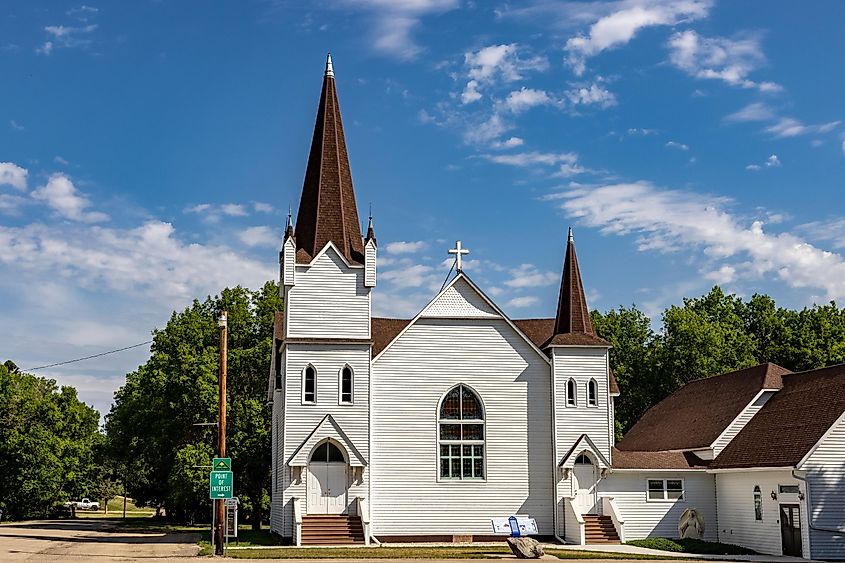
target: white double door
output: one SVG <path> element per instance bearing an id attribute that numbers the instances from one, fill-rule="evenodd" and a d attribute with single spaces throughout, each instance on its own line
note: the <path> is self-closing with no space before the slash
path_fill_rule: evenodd
<path id="1" fill-rule="evenodd" d="M 597 483 L 595 466 L 591 464 L 581 463 L 575 463 L 573 471 L 574 507 L 578 510 L 580 514 L 596 514 L 596 487 Z"/>
<path id="2" fill-rule="evenodd" d="M 341 514 L 346 511 L 347 503 L 348 479 L 348 467 L 346 463 L 332 462 L 310 462 L 308 469 L 308 475 L 307 490 L 308 498 L 307 513 L 312 515 L 317 514 Z"/>

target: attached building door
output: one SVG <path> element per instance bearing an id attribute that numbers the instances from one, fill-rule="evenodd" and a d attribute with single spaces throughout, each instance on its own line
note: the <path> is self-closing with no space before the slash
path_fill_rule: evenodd
<path id="1" fill-rule="evenodd" d="M 578 456 L 574 465 L 573 474 L 573 489 L 575 493 L 574 506 L 581 514 L 592 514 L 596 513 L 596 473 L 595 466 L 587 455 L 582 454 Z"/>
<path id="2" fill-rule="evenodd" d="M 348 466 L 343 454 L 335 444 L 327 441 L 317 447 L 311 457 L 308 469 L 307 496 L 308 500 L 307 513 L 311 515 L 320 514 L 341 514 L 345 512 L 347 507 L 348 475 Z"/>
<path id="3" fill-rule="evenodd" d="M 780 505 L 780 521 L 781 527 L 783 555 L 802 557 L 802 545 L 800 515 L 800 509 L 799 505 Z"/>

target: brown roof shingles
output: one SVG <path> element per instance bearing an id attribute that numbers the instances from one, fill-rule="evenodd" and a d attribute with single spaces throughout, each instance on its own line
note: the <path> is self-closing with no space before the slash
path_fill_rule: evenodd
<path id="1" fill-rule="evenodd" d="M 614 447 L 612 451 L 612 465 L 614 469 L 701 469 L 706 468 L 709 462 L 701 459 L 690 452 L 664 451 L 624 451 Z"/>
<path id="2" fill-rule="evenodd" d="M 782 375 L 790 373 L 786 368 L 768 363 L 736 371 L 690 382 L 671 395 L 649 409 L 645 414 L 629 431 L 617 446 L 620 450 L 641 451 L 688 450 L 709 447 L 736 417 L 751 401 L 761 389 L 776 389 L 780 387 Z"/>
<path id="3" fill-rule="evenodd" d="M 792 467 L 798 464 L 802 459 L 845 411 L 845 363 L 836 366 L 782 376 L 783 386 L 755 415 L 720 454 L 712 464 L 714 468 L 780 467 Z"/>
<path id="4" fill-rule="evenodd" d="M 364 250 L 339 106 L 334 77 L 327 73 L 324 79 L 295 228 L 296 258 L 297 263 L 309 263 L 329 241 L 333 242 L 350 263 L 364 264 Z"/>

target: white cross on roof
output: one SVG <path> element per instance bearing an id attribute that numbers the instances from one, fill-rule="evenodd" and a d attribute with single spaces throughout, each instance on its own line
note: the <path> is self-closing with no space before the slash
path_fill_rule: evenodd
<path id="1" fill-rule="evenodd" d="M 469 250 L 462 247 L 461 241 L 459 239 L 456 243 L 456 248 L 447 250 L 449 254 L 456 254 L 456 268 L 457 272 L 462 272 L 462 256 L 468 254 Z"/>

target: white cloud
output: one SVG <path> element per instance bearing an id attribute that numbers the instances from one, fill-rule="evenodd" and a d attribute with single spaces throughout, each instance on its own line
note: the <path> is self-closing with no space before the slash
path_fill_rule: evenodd
<path id="1" fill-rule="evenodd" d="M 343 0 L 342 4 L 353 9 L 360 9 L 370 13 L 374 20 L 372 46 L 378 51 L 385 55 L 403 60 L 414 59 L 424 50 L 414 40 L 412 36 L 413 30 L 418 27 L 422 18 L 446 12 L 458 7 L 460 0 Z"/>
<path id="2" fill-rule="evenodd" d="M 385 245 L 385 251 L 389 254 L 410 254 L 418 252 L 427 247 L 427 243 L 424 241 L 398 241 L 394 242 L 391 242 Z"/>
<path id="3" fill-rule="evenodd" d="M 14 120 L 10 120 L 10 126 L 13 130 L 20 131 L 24 131 L 25 127 L 22 125 L 18 123 L 13 119 Z"/>
<path id="4" fill-rule="evenodd" d="M 474 124 L 467 127 L 464 133 L 464 140 L 468 143 L 485 143 L 493 141 L 513 127 L 505 122 L 501 115 L 497 113 L 493 113 L 489 118 L 479 123 Z"/>
<path id="5" fill-rule="evenodd" d="M 522 264 L 516 268 L 510 269 L 509 272 L 511 277 L 503 283 L 507 286 L 513 288 L 539 287 L 552 285 L 560 281 L 560 275 L 553 272 L 542 272 L 534 264 Z"/>
<path id="6" fill-rule="evenodd" d="M 819 124 L 805 124 L 796 119 L 788 117 L 782 117 L 774 124 L 765 128 L 765 131 L 778 138 L 794 137 L 809 134 L 827 133 L 831 131 L 842 122 L 835 121 Z"/>
<path id="7" fill-rule="evenodd" d="M 17 165 L 11 162 L 0 162 L 0 186 L 5 185 L 9 185 L 21 191 L 26 190 L 27 184 L 28 170 Z"/>
<path id="8" fill-rule="evenodd" d="M 600 229 L 604 234 L 635 235 L 639 250 L 655 250 L 663 252 L 701 250 L 709 272 L 717 271 L 725 265 L 734 268 L 737 279 L 758 279 L 775 276 L 792 288 L 821 288 L 830 299 L 845 297 L 845 261 L 841 255 L 820 249 L 788 232 L 773 234 L 765 232 L 763 221 L 753 221 L 749 224 L 726 209 L 730 199 L 700 195 L 684 191 L 658 188 L 649 182 L 642 182 L 615 184 L 575 189 L 563 194 L 562 209 L 571 216 L 578 218 L 586 225 Z"/>
<path id="9" fill-rule="evenodd" d="M 539 298 L 532 296 L 521 296 L 512 299 L 508 301 L 505 305 L 510 308 L 523 308 L 535 305 L 539 303 Z"/>
<path id="10" fill-rule="evenodd" d="M 745 169 L 751 171 L 757 171 L 761 170 L 761 166 L 757 164 L 750 164 L 745 167 Z"/>
<path id="11" fill-rule="evenodd" d="M 59 155 L 58 155 L 54 157 L 54 162 L 63 166 L 67 166 L 70 164 L 68 160 Z"/>
<path id="12" fill-rule="evenodd" d="M 781 166 L 781 162 L 776 154 L 771 154 L 767 159 L 765 163 L 765 166 L 770 167 L 777 167 Z"/>
<path id="13" fill-rule="evenodd" d="M 94 211 L 85 211 L 91 204 L 87 197 L 79 193 L 70 179 L 62 173 L 56 173 L 51 176 L 46 184 L 35 189 L 31 194 L 34 199 L 43 201 L 61 216 L 70 220 L 88 223 L 102 222 L 110 218 L 105 213 Z"/>
<path id="14" fill-rule="evenodd" d="M 617 104 L 616 95 L 596 83 L 586 86 L 579 87 L 566 91 L 566 97 L 572 105 L 588 105 L 595 104 L 603 108 L 611 107 Z"/>
<path id="15" fill-rule="evenodd" d="M 86 36 L 92 33 L 98 28 L 98 24 L 91 24 L 78 27 L 59 25 L 45 26 L 44 31 L 52 37 L 34 51 L 39 54 L 50 55 L 55 47 L 66 48 L 85 47 L 91 44 L 92 40 Z"/>
<path id="16" fill-rule="evenodd" d="M 631 128 L 627 129 L 628 136 L 648 136 L 655 135 L 659 132 L 655 129 L 643 128 Z"/>
<path id="17" fill-rule="evenodd" d="M 276 247 L 280 245 L 281 241 L 281 235 L 276 233 L 271 227 L 265 226 L 255 226 L 244 229 L 237 234 L 239 240 L 248 246 L 253 247 L 257 246 L 270 247 Z"/>
<path id="18" fill-rule="evenodd" d="M 767 121 L 775 117 L 775 111 L 769 106 L 760 102 L 756 102 L 748 105 L 736 112 L 725 117 L 726 121 L 742 122 L 761 121 Z"/>
<path id="19" fill-rule="evenodd" d="M 845 141 L 843 141 L 841 146 L 843 154 L 845 154 Z"/>
<path id="20" fill-rule="evenodd" d="M 431 283 L 435 268 L 431 266 L 423 264 L 415 264 L 407 266 L 403 266 L 396 269 L 386 271 L 380 275 L 380 278 L 390 283 L 396 288 L 405 288 L 420 287 Z"/>
<path id="21" fill-rule="evenodd" d="M 467 104 L 479 100 L 482 96 L 479 89 L 483 86 L 493 84 L 506 84 L 522 79 L 525 73 L 529 71 L 542 71 L 547 69 L 549 65 L 548 60 L 541 56 L 520 56 L 521 48 L 515 43 L 509 44 L 491 45 L 478 50 L 465 53 L 464 60 L 467 70 L 468 81 L 461 96 L 463 104 Z"/>
<path id="22" fill-rule="evenodd" d="M 835 248 L 845 248 L 845 218 L 841 218 L 830 221 L 817 221 L 808 223 L 800 226 L 799 229 L 808 234 L 810 238 L 820 241 L 828 241 L 832 242 Z"/>
<path id="23" fill-rule="evenodd" d="M 500 164 L 523 167 L 538 165 L 554 166 L 561 163 L 576 164 L 578 157 L 576 153 L 548 153 L 533 151 L 529 152 L 491 155 L 489 154 L 481 155 L 481 157 L 493 162 Z"/>
<path id="24" fill-rule="evenodd" d="M 600 53 L 605 50 L 614 48 L 627 43 L 643 28 L 670 25 L 696 20 L 707 16 L 712 5 L 712 0 L 628 0 L 610 4 L 611 13 L 604 14 L 592 24 L 588 35 L 578 35 L 569 39 L 564 47 L 567 52 L 567 62 L 578 77 L 584 73 L 587 59 Z M 585 5 L 586 13 L 590 13 L 590 5 Z"/>
<path id="25" fill-rule="evenodd" d="M 198 214 L 210 210 L 212 206 L 208 203 L 202 203 L 204 204 L 199 204 L 187 207 L 183 211 L 186 213 L 194 213 Z"/>
<path id="26" fill-rule="evenodd" d="M 478 89 L 478 82 L 475 80 L 469 80 L 466 85 L 464 90 L 461 95 L 461 99 L 463 104 L 468 104 L 480 100 L 482 96 Z"/>
<path id="27" fill-rule="evenodd" d="M 231 216 L 247 216 L 248 214 L 244 205 L 240 204 L 224 204 L 220 206 L 221 212 L 226 215 Z"/>
<path id="28" fill-rule="evenodd" d="M 497 149 L 502 149 L 515 148 L 523 145 L 525 141 L 521 138 L 517 137 L 511 137 L 504 141 L 495 142 L 491 143 L 491 147 Z"/>
<path id="29" fill-rule="evenodd" d="M 36 54 L 50 55 L 52 52 L 54 46 L 52 41 L 47 41 L 35 49 Z"/>
<path id="30" fill-rule="evenodd" d="M 763 92 L 773 92 L 783 89 L 780 85 L 770 82 L 756 82 L 749 79 L 748 75 L 766 62 L 758 36 L 753 36 L 736 39 L 721 37 L 702 37 L 691 29 L 673 34 L 668 43 L 670 50 L 670 61 L 678 68 L 697 78 L 721 80 L 730 85 L 756 89 Z"/>
<path id="31" fill-rule="evenodd" d="M 253 208 L 256 212 L 265 213 L 271 213 L 275 211 L 274 207 L 270 204 L 262 202 L 257 202 L 253 202 Z"/>
<path id="32" fill-rule="evenodd" d="M 688 151 L 689 150 L 689 146 L 683 143 L 678 142 L 669 140 L 665 145 L 665 146 L 669 148 L 673 148 L 684 151 Z"/>
<path id="33" fill-rule="evenodd" d="M 762 164 L 750 164 L 746 166 L 746 170 L 753 171 L 759 171 L 764 168 L 772 168 L 781 166 L 781 162 L 779 158 L 776 154 L 771 154 Z"/>
<path id="34" fill-rule="evenodd" d="M 510 111 L 514 113 L 519 113 L 536 106 L 547 105 L 554 103 L 552 98 L 544 90 L 540 90 L 523 87 L 520 90 L 512 91 L 503 102 L 505 107 Z"/>

